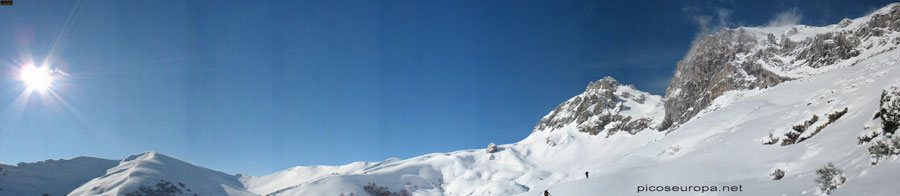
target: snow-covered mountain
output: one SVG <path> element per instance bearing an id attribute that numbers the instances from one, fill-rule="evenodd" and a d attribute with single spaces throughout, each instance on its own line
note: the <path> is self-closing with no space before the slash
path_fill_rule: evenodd
<path id="1" fill-rule="evenodd" d="M 787 82 L 762 90 L 729 91 L 714 100 L 711 106 L 699 112 L 698 116 L 655 140 L 633 139 L 649 141 L 638 146 L 620 145 L 604 149 L 593 149 L 601 152 L 628 147 L 627 153 L 610 156 L 587 154 L 590 159 L 602 159 L 604 163 L 591 168 L 591 178 L 550 184 L 549 191 L 555 195 L 640 195 L 701 195 L 702 192 L 637 192 L 640 186 L 741 186 L 741 192 L 707 192 L 703 195 L 822 195 L 816 180 L 820 175 L 816 172 L 831 162 L 841 171 L 844 180 L 831 195 L 898 195 L 900 188 L 892 185 L 900 180 L 900 163 L 897 156 L 900 151 L 897 136 L 885 136 L 881 118 L 873 119 L 882 107 L 881 94 L 891 94 L 895 97 L 900 96 L 900 90 L 890 90 L 892 85 L 900 85 L 900 51 L 890 51 L 859 62 L 857 65 Z M 545 189 L 537 188 L 520 195 L 537 195 Z M 896 105 L 885 111 L 900 111 L 900 101 L 893 101 Z M 868 142 L 862 140 L 868 135 L 880 135 Z M 876 159 L 873 152 L 883 152 L 886 156 Z M 882 143 L 892 143 L 883 148 L 878 147 L 876 140 Z M 784 138 L 797 138 L 790 142 L 784 143 Z M 651 132 L 641 132 L 634 136 L 641 136 Z M 819 119 L 808 124 L 815 115 Z M 874 165 L 875 160 L 881 161 Z"/>
<path id="2" fill-rule="evenodd" d="M 43 193 L 27 187 L 73 187 L 55 189 L 52 193 L 71 191 L 70 195 L 325 195 L 537 195 L 546 190 L 555 195 L 634 195 L 643 193 L 667 195 L 898 195 L 900 187 L 892 185 L 900 180 L 900 136 L 894 135 L 900 124 L 900 49 L 900 4 L 891 4 L 867 16 L 824 27 L 803 26 L 745 27 L 724 30 L 699 41 L 679 64 L 664 98 L 643 92 L 608 77 L 589 83 L 584 92 L 562 103 L 541 119 L 527 138 L 515 143 L 498 145 L 496 151 L 477 149 L 428 154 L 408 159 L 390 159 L 378 162 L 357 162 L 341 166 L 299 166 L 265 176 L 231 175 L 197 166 L 156 152 L 135 155 L 118 162 L 95 159 L 96 164 L 58 162 L 62 169 L 0 165 L 5 171 L 22 171 L 24 177 L 8 178 L 0 175 L 0 195 L 30 195 Z M 738 187 L 728 191 L 650 192 L 649 188 L 662 186 L 692 187 Z M 74 177 L 60 177 L 43 184 L 44 178 L 56 178 L 60 172 Z"/>
<path id="3" fill-rule="evenodd" d="M 118 161 L 89 157 L 78 157 L 71 159 L 49 160 L 32 163 L 20 163 L 14 166 L 10 165 L 0 164 L 0 195 L 40 195 L 44 194 L 55 195 L 65 195 L 86 182 L 92 179 L 103 175 L 107 169 L 116 165 Z"/>
<path id="4" fill-rule="evenodd" d="M 665 99 L 666 118 L 659 129 L 664 130 L 690 120 L 700 111 L 707 107 L 718 97 L 731 90 L 744 90 L 770 87 L 786 81 L 802 78 L 854 65 L 875 55 L 896 49 L 900 42 L 900 8 L 895 2 L 869 15 L 855 19 L 845 19 L 837 24 L 821 27 L 801 25 L 772 27 L 742 27 L 734 29 L 724 29 L 720 32 L 709 36 L 695 44 L 684 59 L 678 62 L 675 74 L 666 92 Z"/>
<path id="5" fill-rule="evenodd" d="M 191 164 L 157 152 L 150 151 L 123 159 L 117 166 L 108 169 L 104 175 L 93 179 L 85 183 L 73 191 L 68 195 L 257 195 L 245 190 L 244 186 L 239 181 L 237 176 L 230 175 Z"/>

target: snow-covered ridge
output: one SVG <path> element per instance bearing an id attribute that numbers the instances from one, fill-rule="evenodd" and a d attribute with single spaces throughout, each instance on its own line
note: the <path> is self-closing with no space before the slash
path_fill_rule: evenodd
<path id="1" fill-rule="evenodd" d="M 74 190 L 68 195 L 122 195 L 131 194 L 144 195 L 161 192 L 179 193 L 177 195 L 256 195 L 245 190 L 243 185 L 238 181 L 237 177 L 191 164 L 157 152 L 150 151 L 123 159 L 118 165 L 107 170 L 105 175 L 93 179 Z"/>
<path id="2" fill-rule="evenodd" d="M 118 161 L 89 157 L 77 157 L 70 159 L 49 160 L 32 163 L 20 163 L 15 166 L 11 165 L 0 164 L 0 195 L 40 195 L 44 194 L 55 195 L 63 195 L 67 194 L 85 182 L 104 174 L 107 169 L 116 165 Z"/>

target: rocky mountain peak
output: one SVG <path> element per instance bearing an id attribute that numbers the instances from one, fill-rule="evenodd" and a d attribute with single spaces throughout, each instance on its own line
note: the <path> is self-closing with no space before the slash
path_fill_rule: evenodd
<path id="1" fill-rule="evenodd" d="M 607 76 L 602 79 L 595 82 L 589 82 L 588 86 L 587 86 L 585 91 L 609 90 L 616 90 L 613 88 L 617 88 L 621 85 L 618 81 L 613 78 L 609 76 Z"/>
<path id="2" fill-rule="evenodd" d="M 896 48 L 900 43 L 900 4 L 894 3 L 867 16 L 855 19 L 845 19 L 834 25 L 819 27 L 801 25 L 777 27 L 741 27 L 733 29 L 725 29 L 696 43 L 682 60 L 677 63 L 676 72 L 666 91 L 665 100 L 665 118 L 658 130 L 667 130 L 689 120 L 727 91 L 767 88 L 789 80 L 807 77 L 835 69 L 854 65 L 861 60 Z"/>
<path id="3" fill-rule="evenodd" d="M 552 131 L 573 125 L 578 131 L 596 135 L 605 131 L 609 136 L 619 131 L 624 131 L 633 134 L 650 127 L 661 118 L 662 104 L 661 97 L 644 92 L 636 90 L 633 85 L 624 85 L 611 77 L 604 77 L 603 79 L 589 83 L 584 92 L 561 104 L 538 122 L 533 131 Z"/>

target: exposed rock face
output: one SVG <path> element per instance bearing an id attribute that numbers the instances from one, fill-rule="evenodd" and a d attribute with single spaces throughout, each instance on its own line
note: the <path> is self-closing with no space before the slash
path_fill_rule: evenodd
<path id="1" fill-rule="evenodd" d="M 574 97 L 558 106 L 550 113 L 541 119 L 533 131 L 551 131 L 568 126 L 576 126 L 578 131 L 596 135 L 606 130 L 607 135 L 612 135 L 619 131 L 624 131 L 633 134 L 656 125 L 662 119 L 662 105 L 660 97 L 636 90 L 632 85 L 623 85 L 611 77 L 606 77 L 598 81 L 589 83 L 584 93 Z"/>
<path id="2" fill-rule="evenodd" d="M 665 118 L 658 130 L 666 130 L 688 121 L 726 91 L 762 88 L 767 88 L 786 81 L 824 72 L 831 69 L 852 65 L 857 61 L 885 51 L 895 49 L 900 43 L 900 4 L 892 4 L 868 16 L 853 20 L 845 19 L 838 24 L 822 27 L 812 27 L 800 25 L 789 27 L 756 27 L 728 29 L 707 37 L 693 46 L 687 56 L 677 64 L 676 72 L 666 92 L 665 99 Z"/>
<path id="3" fill-rule="evenodd" d="M 742 62 L 738 61 L 739 55 L 744 55 L 751 52 L 760 42 L 742 29 L 736 30 L 724 30 L 701 41 L 692 49 L 691 54 L 677 64 L 676 72 L 666 92 L 665 107 L 666 118 L 660 128 L 665 129 L 675 123 L 683 123 L 695 115 L 701 110 L 707 106 L 717 97 L 728 91 L 736 89 L 749 89 L 757 87 L 769 87 L 789 79 L 773 73 L 763 68 L 756 60 L 767 57 L 765 53 L 761 52 L 749 57 L 751 60 Z"/>

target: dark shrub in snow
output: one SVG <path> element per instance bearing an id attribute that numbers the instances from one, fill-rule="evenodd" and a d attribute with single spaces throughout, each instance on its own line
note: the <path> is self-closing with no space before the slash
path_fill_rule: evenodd
<path id="1" fill-rule="evenodd" d="M 831 194 L 835 190 L 844 183 L 846 179 L 843 175 L 843 171 L 835 167 L 833 163 L 829 163 L 821 169 L 816 170 L 818 177 L 814 180 L 818 185 L 819 189 L 827 194 Z"/>
<path id="2" fill-rule="evenodd" d="M 872 141 L 872 145 L 868 149 L 871 155 L 873 165 L 877 164 L 882 160 L 884 160 L 892 156 L 900 154 L 900 137 L 896 136 L 896 131 L 900 125 L 900 84 L 894 84 L 885 89 L 881 95 L 878 112 L 876 112 L 874 120 L 881 119 L 881 130 L 873 130 L 866 132 L 859 137 L 859 144 L 863 144 Z"/>
<path id="3" fill-rule="evenodd" d="M 892 136 L 887 136 L 880 138 L 873 143 L 868 149 L 871 155 L 872 159 L 871 164 L 875 165 L 879 162 L 888 158 L 891 156 L 900 154 L 900 136 L 894 135 L 890 135 Z"/>
<path id="4" fill-rule="evenodd" d="M 813 115 L 811 119 L 804 121 L 803 123 L 792 126 L 792 130 L 786 133 L 785 134 L 781 144 L 783 146 L 799 143 L 808 139 L 814 136 L 820 132 L 825 128 L 833 123 L 849 111 L 846 106 L 843 110 L 835 111 L 831 113 L 827 113 L 825 116 L 827 117 L 827 121 L 818 126 L 811 130 L 810 127 L 820 120 L 818 115 Z M 777 142 L 777 138 L 770 136 L 771 141 L 764 142 L 764 144 L 773 144 Z M 804 136 L 804 133 L 809 131 L 809 134 Z"/>
<path id="5" fill-rule="evenodd" d="M 410 196 L 411 194 L 406 190 L 405 189 L 398 192 L 392 192 L 386 187 L 382 187 L 378 186 L 374 183 L 367 183 L 369 184 L 363 187 L 366 192 L 374 196 Z"/>
<path id="6" fill-rule="evenodd" d="M 794 144 L 806 139 L 807 138 L 800 138 L 801 135 L 813 124 L 818 121 L 819 118 L 818 115 L 812 115 L 814 116 L 810 119 L 800 124 L 792 126 L 792 130 L 785 134 L 785 138 L 782 141 L 781 145 L 784 146 Z"/>
<path id="7" fill-rule="evenodd" d="M 774 180 L 778 180 L 782 179 L 785 175 L 785 171 L 780 169 L 776 169 L 771 173 L 769 174 L 770 178 Z"/>
<path id="8" fill-rule="evenodd" d="M 795 125 L 792 127 L 794 131 L 799 132 L 801 133 L 806 131 L 808 128 L 810 126 L 816 122 L 817 122 L 819 117 L 816 115 L 812 115 L 814 116 L 810 119 L 804 122 L 803 124 Z"/>
<path id="9" fill-rule="evenodd" d="M 895 84 L 891 86 L 884 90 L 881 96 L 880 103 L 880 107 L 879 111 L 876 115 L 876 117 L 881 118 L 883 127 L 884 133 L 894 134 L 900 124 L 900 85 Z"/>

